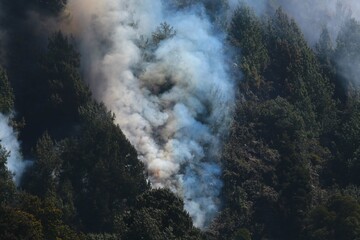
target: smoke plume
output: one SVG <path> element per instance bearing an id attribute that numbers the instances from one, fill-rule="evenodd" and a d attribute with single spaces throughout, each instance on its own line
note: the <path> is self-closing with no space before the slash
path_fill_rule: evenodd
<path id="1" fill-rule="evenodd" d="M 188 4 L 180 9 L 171 4 L 158 0 L 107 0 L 103 1 L 87 0 L 69 0 L 65 14 L 68 18 L 63 28 L 74 35 L 80 44 L 84 75 L 97 99 L 104 102 L 116 115 L 116 121 L 130 141 L 138 150 L 141 160 L 145 163 L 152 186 L 156 188 L 166 187 L 183 197 L 186 209 L 193 219 L 195 226 L 202 228 L 208 224 L 219 208 L 219 196 L 222 185 L 220 178 L 221 172 L 218 155 L 221 147 L 221 140 L 229 124 L 234 98 L 234 84 L 229 77 L 225 64 L 224 43 L 224 36 L 216 32 L 203 7 L 199 4 Z"/>
<path id="2" fill-rule="evenodd" d="M 17 139 L 17 134 L 10 125 L 10 117 L 4 115 L 0 113 L 0 143 L 2 147 L 3 147 L 10 153 L 7 159 L 7 167 L 14 175 L 13 177 L 16 184 L 19 184 L 22 174 L 29 163 L 28 161 L 23 161 L 23 159 L 20 150 L 20 145 Z"/>

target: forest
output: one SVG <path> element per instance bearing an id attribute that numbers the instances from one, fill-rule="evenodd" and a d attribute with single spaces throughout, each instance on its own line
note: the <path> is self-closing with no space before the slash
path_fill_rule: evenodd
<path id="1" fill-rule="evenodd" d="M 85 0 L 0 0 L 0 240 L 116 240 L 169 240 L 173 239 L 216 240 L 360 240 L 360 21 L 342 5 L 336 5 L 342 21 L 337 32 L 325 25 L 318 29 L 316 42 L 310 40 L 303 26 L 281 1 L 266 1 L 266 9 L 261 11 L 245 1 L 234 5 L 227 1 L 187 0 L 172 0 L 164 7 L 161 1 L 143 1 L 144 6 L 161 7 L 165 9 L 159 24 L 143 31 L 153 20 L 143 25 L 136 20 L 118 19 L 113 22 L 125 25 L 117 32 L 106 25 L 100 15 L 90 14 L 88 25 L 77 4 Z M 171 156 L 179 161 L 161 162 L 149 161 L 154 156 Z M 139 108 L 143 118 L 135 114 L 125 114 L 142 104 L 149 108 Z M 198 38 L 210 43 L 208 47 L 190 45 Z M 141 1 L 132 0 L 122 11 L 126 12 Z M 106 0 L 113 7 L 123 4 L 123 0 Z M 113 75 L 120 76 L 121 84 L 110 79 Z M 180 12 L 173 18 L 167 17 L 166 12 Z M 193 31 L 181 26 L 189 20 Z M 115 37 L 130 35 L 128 39 L 116 41 Z M 138 81 L 140 88 L 129 88 Z M 183 48 L 195 54 L 182 53 Z M 73 17 L 68 9 L 75 9 Z M 187 66 L 184 59 L 192 62 Z"/>

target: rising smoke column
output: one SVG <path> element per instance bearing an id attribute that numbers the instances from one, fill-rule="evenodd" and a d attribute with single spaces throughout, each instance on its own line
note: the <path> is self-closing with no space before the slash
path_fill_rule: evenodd
<path id="1" fill-rule="evenodd" d="M 219 157 L 221 141 L 229 125 L 234 97 L 234 85 L 228 75 L 225 63 L 223 37 L 215 31 L 202 6 L 198 5 L 187 6 L 181 10 L 168 6 L 162 0 L 106 0 L 102 1 L 86 0 L 70 0 L 64 15 L 68 17 L 63 29 L 75 35 L 80 44 L 84 75 L 97 99 L 104 102 L 116 115 L 116 121 L 130 141 L 136 148 L 148 171 L 150 181 L 155 188 L 167 187 L 184 198 L 185 208 L 193 219 L 195 226 L 202 228 L 208 224 L 217 212 L 219 207 L 219 196 L 221 189 Z M 152 39 L 152 33 L 166 21 L 177 33 L 157 42 Z"/>
<path id="2" fill-rule="evenodd" d="M 23 159 L 20 150 L 20 144 L 17 139 L 17 134 L 10 125 L 11 118 L 0 113 L 0 145 L 10 153 L 7 159 L 7 166 L 10 172 L 14 174 L 13 178 L 16 184 L 19 184 L 22 174 L 27 166 L 29 165 L 29 161 L 23 161 Z"/>

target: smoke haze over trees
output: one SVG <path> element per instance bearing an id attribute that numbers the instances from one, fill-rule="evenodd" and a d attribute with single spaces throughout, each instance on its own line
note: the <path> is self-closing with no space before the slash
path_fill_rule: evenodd
<path id="1" fill-rule="evenodd" d="M 354 0 L 308 1 L 156 0 L 100 0 L 0 0 L 0 239 L 157 239 L 208 239 L 351 240 L 360 238 L 360 155 L 360 97 L 359 93 L 360 37 L 360 4 Z"/>

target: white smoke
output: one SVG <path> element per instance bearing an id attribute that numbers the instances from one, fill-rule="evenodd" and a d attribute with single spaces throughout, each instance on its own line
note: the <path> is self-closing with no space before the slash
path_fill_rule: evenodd
<path id="1" fill-rule="evenodd" d="M 88 0 L 69 0 L 65 14 L 69 17 L 64 26 L 65 30 L 75 35 L 80 44 L 84 75 L 98 100 L 103 101 L 116 115 L 116 121 L 130 141 L 136 148 L 149 173 L 149 177 L 153 187 L 167 187 L 184 198 L 185 208 L 193 219 L 195 226 L 202 228 L 206 226 L 219 209 L 219 196 L 221 189 L 219 155 L 221 140 L 229 125 L 234 97 L 234 84 L 229 77 L 225 65 L 223 36 L 215 32 L 203 9 L 198 5 L 181 10 L 171 10 L 160 0 L 106 0 L 102 1 Z M 152 33 L 164 21 L 174 28 L 176 35 L 168 38 L 157 44 L 151 42 Z"/>
<path id="2" fill-rule="evenodd" d="M 10 125 L 10 117 L 4 115 L 0 113 L 0 145 L 4 148 L 10 153 L 7 159 L 7 167 L 14 176 L 12 177 L 17 185 L 20 183 L 21 176 L 25 169 L 29 165 L 29 161 L 23 161 L 23 159 L 20 150 L 20 145 L 17 139 L 17 134 Z"/>

